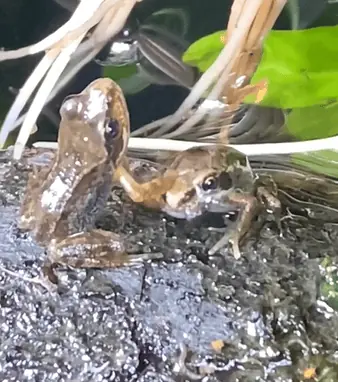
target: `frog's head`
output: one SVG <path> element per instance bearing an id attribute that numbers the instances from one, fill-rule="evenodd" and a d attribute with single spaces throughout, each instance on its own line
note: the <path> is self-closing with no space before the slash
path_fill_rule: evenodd
<path id="1" fill-rule="evenodd" d="M 164 210 L 169 214 L 178 218 L 191 219 L 205 212 L 226 213 L 236 210 L 236 204 L 232 202 L 232 195 L 240 193 L 251 193 L 254 186 L 254 178 L 246 157 L 242 154 L 229 150 L 230 156 L 223 158 L 223 154 L 219 152 L 222 148 L 217 150 L 217 156 L 209 152 L 210 158 L 209 167 L 200 166 L 199 163 L 193 163 L 189 166 L 185 163 L 185 170 L 180 169 L 179 175 L 171 188 L 165 195 L 165 205 Z M 203 158 L 201 155 L 200 160 L 203 164 Z M 180 160 L 181 165 L 184 162 Z M 196 162 L 200 159 L 196 158 Z"/>
<path id="2" fill-rule="evenodd" d="M 68 96 L 64 101 L 60 109 L 61 119 L 58 142 L 59 146 L 59 155 L 79 154 L 76 156 L 82 156 L 83 163 L 90 163 L 94 165 L 101 163 L 108 159 L 113 163 L 114 167 L 118 166 L 126 151 L 130 132 L 129 119 L 129 115 L 126 103 L 122 91 L 118 85 L 109 78 L 102 78 L 92 82 L 79 94 Z"/>
<path id="3" fill-rule="evenodd" d="M 228 172 L 214 169 L 205 169 L 207 170 L 188 171 L 180 175 L 175 182 L 172 188 L 165 194 L 165 204 L 164 211 L 175 217 L 190 220 L 202 214 L 207 211 L 212 212 L 221 212 L 225 213 L 230 211 L 234 208 L 229 204 L 229 196 L 235 189 L 233 180 L 231 176 Z"/>

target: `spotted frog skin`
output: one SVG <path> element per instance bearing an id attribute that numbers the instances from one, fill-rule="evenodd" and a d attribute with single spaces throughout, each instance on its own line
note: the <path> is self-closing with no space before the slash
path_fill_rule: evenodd
<path id="1" fill-rule="evenodd" d="M 260 187 L 258 178 L 253 173 L 246 156 L 233 148 L 223 145 L 208 145 L 194 148 L 175 154 L 165 162 L 163 171 L 151 181 L 143 184 L 137 184 L 130 174 L 123 168 L 118 169 L 117 174 L 120 182 L 133 200 L 149 207 L 159 209 L 176 218 L 191 220 L 208 212 L 227 214 L 238 214 L 235 224 L 228 228 L 224 237 L 209 250 L 209 254 L 214 254 L 228 243 L 232 245 L 233 253 L 236 258 L 240 257 L 239 242 L 249 229 L 253 218 L 258 214 L 262 207 L 275 213 L 277 217 L 277 224 L 281 206 L 276 196 L 278 192 L 274 183 Z"/>
<path id="2" fill-rule="evenodd" d="M 230 225 L 222 239 L 209 250 L 209 255 L 213 254 L 229 243 L 231 244 L 235 258 L 240 258 L 239 242 L 248 231 L 253 219 L 263 208 L 274 213 L 278 226 L 281 206 L 277 196 L 277 186 L 272 182 L 264 187 L 260 186 L 260 179 L 253 173 L 247 157 L 240 152 L 228 146 L 222 145 L 210 145 L 190 149 L 175 156 L 169 163 L 170 169 L 178 172 L 177 180 L 165 196 L 166 204 L 162 209 L 171 215 L 190 220 L 207 212 L 226 214 L 238 213 L 236 222 Z"/>
<path id="3" fill-rule="evenodd" d="M 19 224 L 20 228 L 31 231 L 37 242 L 47 247 L 48 262 L 84 268 L 93 267 L 114 267 L 126 264 L 135 263 L 151 258 L 152 254 L 128 255 L 123 241 L 120 236 L 112 232 L 94 228 L 97 217 L 104 207 L 111 191 L 114 172 L 123 159 L 127 147 L 129 135 L 129 117 L 127 107 L 121 90 L 111 79 L 103 78 L 94 81 L 81 93 L 67 97 L 63 103 L 60 111 L 61 119 L 58 137 L 58 148 L 50 166 L 31 172 L 29 177 L 26 192 L 22 203 Z"/>

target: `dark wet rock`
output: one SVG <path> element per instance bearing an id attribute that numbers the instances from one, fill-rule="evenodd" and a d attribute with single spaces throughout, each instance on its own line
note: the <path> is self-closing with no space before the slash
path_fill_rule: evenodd
<path id="1" fill-rule="evenodd" d="M 20 198 L 24 189 L 29 168 L 28 159 L 35 151 L 28 152 L 20 164 L 13 164 L 9 152 L 0 152 L 0 265 L 18 276 L 12 276 L 0 268 L 0 381 L 133 381 L 146 382 L 190 381 L 198 379 L 209 382 L 226 381 L 300 381 L 305 368 L 316 367 L 317 374 L 326 373 L 326 381 L 338 381 L 338 317 L 327 295 L 322 294 L 336 274 L 338 235 L 335 226 L 318 227 L 297 223 L 289 219 L 283 222 L 283 238 L 279 236 L 272 223 L 266 223 L 259 234 L 253 234 L 244 245 L 242 258 L 237 262 L 225 248 L 222 254 L 209 258 L 206 252 L 222 233 L 208 230 L 207 222 L 201 221 L 194 224 L 178 221 L 134 205 L 116 188 L 106 211 L 98 225 L 115 231 L 125 236 L 129 246 L 135 251 L 161 251 L 164 256 L 163 260 L 136 267 L 111 270 L 58 270 L 59 283 L 56 291 L 48 290 L 39 284 L 26 279 L 40 276 L 45 253 L 27 234 L 20 232 L 16 224 Z M 214 349 L 216 340 L 222 340 L 221 350 Z"/>

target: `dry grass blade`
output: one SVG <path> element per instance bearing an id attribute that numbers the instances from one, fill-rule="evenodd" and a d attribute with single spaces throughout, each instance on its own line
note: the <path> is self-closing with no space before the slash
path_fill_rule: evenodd
<path id="1" fill-rule="evenodd" d="M 275 154 L 287 154 L 311 152 L 322 150 L 335 150 L 334 148 L 338 146 L 338 137 L 328 138 L 297 142 L 275 143 L 251 144 L 232 144 L 228 145 L 249 156 Z M 130 138 L 128 147 L 132 150 L 145 152 L 152 151 L 170 151 L 177 152 L 184 151 L 193 147 L 211 145 L 212 143 L 201 142 L 182 140 L 163 139 L 157 138 Z M 33 146 L 37 148 L 42 148 L 57 149 L 57 142 L 36 142 Z"/>
<path id="2" fill-rule="evenodd" d="M 63 40 L 71 31 L 75 32 L 80 35 L 82 33 L 81 29 L 88 27 L 84 24 L 89 20 L 93 20 L 93 14 L 104 0 L 81 0 L 72 17 L 62 26 L 49 36 L 37 43 L 26 47 L 10 51 L 0 51 L 0 61 L 15 59 L 45 51 L 52 48 L 56 44 Z"/>
<path id="3" fill-rule="evenodd" d="M 233 64 L 241 49 L 243 42 L 259 8 L 264 0 L 250 0 L 244 8 L 241 17 L 238 21 L 238 26 L 216 60 L 198 81 L 192 89 L 189 95 L 169 121 L 162 126 L 160 130 L 155 134 L 170 138 L 170 134 L 165 135 L 168 131 L 190 113 L 192 109 L 199 100 L 207 96 L 206 94 L 211 86 L 218 83 L 217 79 L 221 76 L 229 76 L 231 73 L 233 68 Z M 191 127 L 189 122 L 187 120 L 179 129 L 180 134 L 186 130 L 186 126 Z M 209 98 L 214 100 L 219 98 L 209 94 Z M 206 113 L 206 112 L 200 114 L 200 121 Z M 233 8 L 237 2 L 243 0 L 234 0 Z"/>
<path id="4" fill-rule="evenodd" d="M 217 121 L 221 121 L 218 128 L 219 134 L 215 134 L 215 129 L 211 130 L 212 135 L 209 135 L 209 141 L 216 141 L 220 138 L 224 141 L 224 136 L 232 120 L 234 112 L 238 110 L 243 99 L 248 95 L 254 93 L 258 102 L 263 98 L 268 83 L 264 81 L 254 86 L 248 84 L 260 60 L 263 40 L 285 5 L 286 0 L 235 0 L 233 4 L 227 30 L 227 42 L 224 48 L 212 66 L 203 74 L 179 109 L 169 118 L 163 121 L 162 126 L 153 132 L 156 122 L 139 129 L 134 136 L 138 136 L 147 133 L 150 138 L 179 139 L 188 139 L 200 141 L 200 132 L 205 127 L 212 124 L 216 127 Z M 204 98 L 208 100 L 222 100 L 224 107 L 223 114 L 201 106 L 196 111 L 191 110 L 197 102 Z M 204 134 L 203 140 L 208 139 Z"/>
<path id="5" fill-rule="evenodd" d="M 16 124 L 17 119 L 32 94 L 38 85 L 53 63 L 56 57 L 48 53 L 42 59 L 20 90 L 3 123 L 0 133 L 0 147 L 3 146 L 8 136 L 13 129 Z"/>
<path id="6" fill-rule="evenodd" d="M 247 95 L 256 94 L 256 103 L 263 97 L 267 89 L 267 81 L 262 81 L 258 84 L 254 85 L 249 85 L 250 80 L 258 65 L 262 54 L 262 49 L 263 41 L 267 34 L 273 26 L 278 16 L 284 7 L 286 0 L 264 0 L 261 4 L 248 30 L 238 55 L 234 58 L 231 75 L 225 70 L 211 92 L 209 97 L 216 98 L 220 98 L 228 107 L 228 111 L 236 112 Z M 227 38 L 224 37 L 224 42 L 229 41 L 236 32 L 239 27 L 244 10 L 249 0 L 241 0 L 234 2 L 227 29 Z M 227 128 L 220 130 L 219 139 L 224 142 L 227 142 Z"/>
<path id="7" fill-rule="evenodd" d="M 237 54 L 237 60 L 233 61 L 233 69 L 231 77 L 225 70 L 210 92 L 208 98 L 214 99 L 220 96 L 225 98 L 225 102 L 235 111 L 243 97 L 253 91 L 257 94 L 257 103 L 264 95 L 267 84 L 263 82 L 255 86 L 247 85 L 260 60 L 263 39 L 272 27 L 286 3 L 286 0 L 268 0 L 257 2 L 250 0 L 235 0 L 232 9 L 228 25 L 227 46 L 236 39 L 237 43 L 240 39 L 239 33 L 245 27 L 245 35 L 242 39 L 241 49 Z M 201 88 L 203 87 L 204 80 L 212 82 L 220 72 L 218 71 L 222 61 L 221 57 L 224 53 L 225 47 L 214 64 L 201 78 L 192 90 L 190 95 L 175 114 L 159 121 L 155 121 L 143 127 L 134 133 L 133 137 L 139 137 L 144 134 L 150 137 L 146 139 L 134 138 L 130 139 L 130 148 L 148 150 L 166 150 L 179 151 L 218 140 L 219 136 L 215 135 L 216 121 L 210 120 L 199 123 L 209 111 L 199 114 L 191 110 L 193 103 L 198 101 L 198 95 L 202 96 Z M 282 154 L 301 153 L 322 150 L 335 150 L 338 144 L 338 137 L 296 142 L 251 144 L 230 145 L 248 156 L 262 154 Z M 200 131 L 213 125 L 212 136 L 200 138 Z M 256 7 L 255 17 L 250 21 L 245 12 L 249 6 Z M 217 119 L 220 123 L 219 130 L 228 129 L 227 120 L 224 116 Z M 173 129 L 182 119 L 186 119 L 179 128 Z M 163 138 L 175 138 L 174 142 Z M 154 134 L 153 131 L 158 128 Z"/>
<path id="8" fill-rule="evenodd" d="M 51 91 L 70 59 L 71 54 L 75 51 L 85 34 L 83 34 L 70 44 L 67 48 L 63 49 L 54 62 L 54 64 L 51 68 L 46 76 L 44 81 L 38 91 L 30 107 L 26 117 L 23 123 L 14 148 L 14 158 L 19 159 L 27 141 L 31 133 L 31 131 Z"/>
<path id="9" fill-rule="evenodd" d="M 43 107 L 48 100 L 53 89 L 77 48 L 90 29 L 95 27 L 90 36 L 80 47 L 82 59 L 78 62 L 74 63 L 72 68 L 68 72 L 66 78 L 61 81 L 64 85 L 87 63 L 102 49 L 106 42 L 116 34 L 124 26 L 125 22 L 137 0 L 82 0 L 69 21 L 55 32 L 38 43 L 32 46 L 23 48 L 16 51 L 0 52 L 0 61 L 16 58 L 46 50 L 45 56 L 20 91 L 7 116 L 0 135 L 0 148 L 4 145 L 9 133 L 15 126 L 20 113 L 31 95 L 44 76 L 44 79 L 25 118 L 14 148 L 14 158 L 19 159 L 33 127 Z M 62 89 L 58 85 L 58 90 Z"/>
<path id="10" fill-rule="evenodd" d="M 248 85 L 249 82 L 259 63 L 261 57 L 263 41 L 267 34 L 273 26 L 276 20 L 286 3 L 286 0 L 264 0 L 261 5 L 248 31 L 240 52 L 236 58 L 231 75 L 227 78 L 221 91 L 222 98 L 224 99 L 231 109 L 236 109 L 245 97 L 252 92 L 263 90 L 260 83 L 257 87 Z M 223 41 L 230 40 L 232 35 L 236 32 L 236 27 L 239 23 L 243 11 L 242 9 L 248 1 L 241 0 L 238 7 L 235 1 L 233 7 L 230 17 L 227 30 L 227 36 Z"/>
<path id="11" fill-rule="evenodd" d="M 144 134 L 156 139 L 130 138 L 130 149 L 147 150 L 181 151 L 193 146 L 203 145 L 207 142 L 213 142 L 219 139 L 218 131 L 228 127 L 230 119 L 228 112 L 236 109 L 245 95 L 252 91 L 256 91 L 258 101 L 264 94 L 265 84 L 261 84 L 258 88 L 247 86 L 260 58 L 263 39 L 273 25 L 287 0 L 234 0 L 228 27 L 227 43 L 217 59 L 194 86 L 190 94 L 182 105 L 173 115 L 151 123 L 133 134 L 136 138 Z M 108 40 L 114 36 L 123 26 L 137 0 L 81 0 L 80 4 L 68 22 L 53 34 L 33 46 L 24 48 L 15 52 L 0 52 L 0 61 L 46 50 L 46 54 L 20 91 L 7 116 L 0 135 L 0 146 L 2 147 L 9 133 L 17 123 L 19 115 L 30 97 L 41 81 L 48 78 L 48 73 L 57 73 L 56 62 L 59 69 L 59 76 L 72 55 L 71 63 L 65 69 L 66 75 L 60 78 L 55 86 L 44 82 L 38 91 L 40 111 L 47 98 L 52 99 L 72 77 L 98 53 Z M 247 155 L 302 152 L 337 148 L 338 137 L 318 140 L 299 142 L 246 145 L 231 145 Z M 19 158 L 31 128 L 33 128 L 38 112 L 37 108 L 32 112 L 28 112 L 25 119 L 28 120 L 21 130 L 16 146 L 15 157 Z M 203 103 L 220 99 L 228 106 L 225 114 L 219 113 L 215 116 L 206 108 L 200 107 L 197 112 L 193 107 L 201 100 L 206 99 Z M 63 59 L 58 57 L 76 38 L 80 39 L 93 26 L 92 33 L 74 53 L 64 54 Z M 183 118 L 183 123 L 177 130 L 176 125 L 181 123 Z M 176 139 L 158 139 L 163 137 Z M 35 101 L 36 108 L 39 102 Z"/>

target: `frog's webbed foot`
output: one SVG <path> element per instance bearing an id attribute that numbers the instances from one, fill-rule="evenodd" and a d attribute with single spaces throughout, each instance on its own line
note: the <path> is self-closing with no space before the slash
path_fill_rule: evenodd
<path id="1" fill-rule="evenodd" d="M 235 223 L 234 222 L 235 227 L 230 228 L 224 235 L 208 252 L 209 256 L 214 254 L 229 243 L 231 244 L 233 252 L 234 258 L 239 259 L 241 255 L 239 247 L 239 243 L 241 239 L 247 232 L 250 227 L 251 221 L 255 214 L 257 206 L 257 201 L 255 197 L 248 195 L 234 193 L 231 196 L 231 202 L 238 205 L 242 205 L 242 208 L 240 209 L 238 217 Z"/>
<path id="2" fill-rule="evenodd" d="M 53 240 L 49 246 L 48 251 L 48 260 L 50 264 L 57 264 L 69 266 L 76 268 L 114 268 L 125 265 L 131 265 L 138 264 L 151 259 L 158 259 L 162 257 L 162 254 L 156 253 L 148 253 L 132 255 L 128 255 L 121 237 L 115 233 L 98 229 L 87 232 L 82 232 L 71 235 L 61 241 Z"/>
<path id="3" fill-rule="evenodd" d="M 50 281 L 50 279 L 45 277 L 45 275 L 41 275 L 33 277 L 29 277 L 23 276 L 18 273 L 11 271 L 4 267 L 0 265 L 0 270 L 9 275 L 16 278 L 26 282 L 33 283 L 33 284 L 42 286 L 44 288 L 51 294 L 55 293 L 56 291 L 55 285 L 53 285 Z"/>

